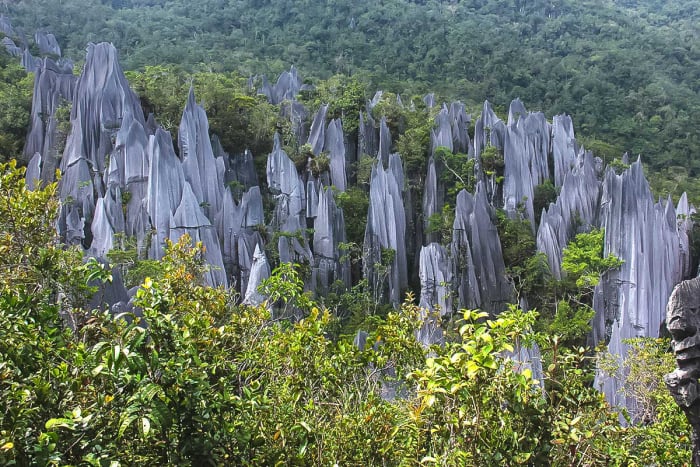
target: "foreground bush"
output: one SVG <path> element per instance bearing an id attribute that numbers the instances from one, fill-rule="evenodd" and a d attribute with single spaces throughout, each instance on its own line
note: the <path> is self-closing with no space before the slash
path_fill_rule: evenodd
<path id="1" fill-rule="evenodd" d="M 633 377 L 626 388 L 645 402 L 649 413 L 644 424 L 625 428 L 591 383 L 594 366 L 587 351 L 563 348 L 557 337 L 544 337 L 531 331 L 536 315 L 513 308 L 491 321 L 477 311 L 466 311 L 445 346 L 423 349 L 414 339 L 421 311 L 409 301 L 376 325 L 363 352 L 346 338 L 336 338 L 337 324 L 329 312 L 319 308 L 295 286 L 294 268 L 286 267 L 268 283 L 269 290 L 283 290 L 301 321 L 272 319 L 267 308 L 238 306 L 226 290 L 202 286 L 203 252 L 186 238 L 169 245 L 158 280 L 146 278 L 136 294 L 134 313 L 115 315 L 82 309 L 89 279 L 110 280 L 109 272 L 94 262 L 82 263 L 76 251 L 63 248 L 55 237 L 52 222 L 56 207 L 53 185 L 30 193 L 24 188 L 23 172 L 12 165 L 0 166 L 0 232 L 3 265 L 0 283 L 0 465 L 400 465 L 681 465 L 689 456 L 688 426 L 663 387 L 652 385 L 667 370 L 662 343 L 638 344 L 631 374 L 650 379 L 640 386 Z M 526 345 L 537 340 L 546 354 L 542 381 L 507 357 L 516 345 Z"/>

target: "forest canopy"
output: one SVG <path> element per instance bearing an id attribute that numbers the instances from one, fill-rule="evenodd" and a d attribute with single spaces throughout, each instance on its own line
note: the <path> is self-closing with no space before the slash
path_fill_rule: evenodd
<path id="1" fill-rule="evenodd" d="M 338 74 L 359 76 L 370 88 L 411 94 L 435 91 L 447 99 L 460 99 L 474 110 L 487 98 L 502 114 L 512 98 L 519 97 L 531 108 L 552 115 L 565 112 L 573 116 L 580 141 L 608 161 L 628 151 L 632 157 L 641 154 L 646 165 L 656 171 L 664 170 L 665 185 L 656 187 L 675 192 L 687 187 L 700 170 L 700 138 L 694 129 L 700 127 L 700 43 L 698 36 L 700 2 L 624 1 L 484 1 L 329 0 L 325 2 L 205 0 L 195 3 L 183 0 L 30 0 L 3 4 L 14 24 L 30 31 L 42 28 L 54 33 L 68 56 L 81 58 L 87 41 L 113 41 L 126 69 L 141 70 L 147 65 L 177 65 L 188 71 L 236 71 L 245 76 L 267 73 L 270 77 L 295 64 L 310 83 Z M 686 169 L 691 179 L 676 176 L 678 167 Z"/>

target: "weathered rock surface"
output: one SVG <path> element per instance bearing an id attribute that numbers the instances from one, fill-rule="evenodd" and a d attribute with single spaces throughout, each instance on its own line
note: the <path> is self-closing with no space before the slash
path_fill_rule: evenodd
<path id="1" fill-rule="evenodd" d="M 60 160 L 63 141 L 65 137 L 64 129 L 59 130 L 56 112 L 60 106 L 69 106 L 73 99 L 75 86 L 77 78 L 72 74 L 72 70 L 65 70 L 61 68 L 51 59 L 47 58 L 41 61 L 41 66 L 36 70 L 34 84 L 32 102 L 31 121 L 24 149 L 24 159 L 28 160 L 39 154 L 39 162 L 41 169 L 37 178 L 44 182 L 52 182 Z"/>
<path id="2" fill-rule="evenodd" d="M 375 284 L 383 288 L 384 279 L 376 266 L 382 264 L 384 255 L 392 255 L 386 279 L 386 295 L 390 303 L 398 305 L 401 299 L 401 292 L 408 286 L 408 278 L 405 239 L 406 223 L 402 194 L 395 173 L 391 169 L 385 170 L 381 162 L 377 161 L 372 170 L 370 185 L 370 201 L 363 248 L 363 260 L 364 275 L 368 280 L 370 284 Z"/>
<path id="3" fill-rule="evenodd" d="M 453 227 L 453 236 L 451 251 L 454 267 L 454 282 L 456 286 L 458 299 L 458 308 L 479 308 L 492 314 L 500 313 L 514 298 L 513 286 L 507 279 L 500 241 L 496 227 L 492 220 L 491 209 L 487 199 L 483 183 L 479 183 L 474 196 L 463 190 L 458 194 Z"/>
<path id="4" fill-rule="evenodd" d="M 605 229 L 605 255 L 612 254 L 624 261 L 621 267 L 605 275 L 596 290 L 594 301 L 595 317 L 593 321 L 593 345 L 604 340 L 610 353 L 624 360 L 627 353 L 627 345 L 624 340 L 637 337 L 658 337 L 663 319 L 666 303 L 674 285 L 678 283 L 689 266 L 681 252 L 681 236 L 674 205 L 668 200 L 655 203 L 643 173 L 642 163 L 638 160 L 619 176 L 610 167 L 606 172 L 601 202 L 601 227 Z M 635 411 L 634 400 L 628 400 L 618 389 L 624 379 L 624 372 L 611 377 L 599 372 L 594 383 L 605 393 L 607 399 L 614 405 L 628 408 L 634 417 Z M 681 228 L 687 228 L 686 224 L 681 224 Z"/>
<path id="5" fill-rule="evenodd" d="M 35 42 L 39 50 L 41 55 L 47 55 L 51 56 L 60 57 L 61 55 L 61 49 L 54 35 L 43 31 L 37 31 L 35 34 Z"/>
<path id="6" fill-rule="evenodd" d="M 419 305 L 422 309 L 423 323 L 415 336 L 425 347 L 442 342 L 443 333 L 437 321 L 437 317 L 452 313 L 451 287 L 452 279 L 452 265 L 446 250 L 440 245 L 436 243 L 431 243 L 420 250 L 419 271 L 421 286 L 420 301 Z"/>
<path id="7" fill-rule="evenodd" d="M 564 249 L 570 240 L 580 231 L 587 231 L 596 226 L 601 187 L 595 169 L 595 163 L 591 153 L 582 151 L 574 164 L 565 175 L 560 193 L 555 202 L 550 204 L 549 208 L 542 212 L 537 235 L 537 250 L 546 254 L 551 273 L 555 279 L 561 279 L 561 263 Z"/>
<path id="8" fill-rule="evenodd" d="M 676 402 L 685 414 L 692 429 L 692 461 L 694 466 L 700 465 L 700 339 L 698 333 L 700 326 L 700 278 L 690 279 L 677 285 L 670 296 L 666 310 L 666 321 L 667 327 L 672 337 L 672 344 L 678 367 L 670 373 L 664 376 L 665 383 Z"/>

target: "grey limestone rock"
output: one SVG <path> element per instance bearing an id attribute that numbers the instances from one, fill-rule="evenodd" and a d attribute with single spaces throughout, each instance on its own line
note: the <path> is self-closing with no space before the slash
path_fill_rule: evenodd
<path id="1" fill-rule="evenodd" d="M 121 192 L 119 187 L 112 187 L 107 192 L 104 197 L 98 199 L 96 204 L 94 217 L 91 224 L 92 242 L 88 252 L 90 256 L 104 259 L 109 251 L 113 249 L 114 245 L 114 234 L 124 232 L 124 217 L 121 202 Z"/>
<path id="2" fill-rule="evenodd" d="M 224 176 L 224 185 L 231 188 L 236 199 L 239 199 L 243 192 L 254 186 L 259 186 L 257 173 L 255 169 L 252 152 L 246 149 L 243 153 L 232 156 L 225 152 L 221 146 L 219 139 L 214 135 L 211 139 L 214 158 L 220 158 L 223 160 L 225 169 Z"/>
<path id="3" fill-rule="evenodd" d="M 2 39 L 2 43 L 6 50 L 11 56 L 16 57 L 21 57 L 22 53 L 22 49 L 16 45 L 14 41 L 9 37 L 6 36 Z"/>
<path id="4" fill-rule="evenodd" d="M 222 258 L 230 285 L 238 290 L 241 294 L 245 294 L 254 251 L 256 245 L 262 245 L 262 239 L 257 229 L 264 224 L 262 198 L 259 187 L 255 186 L 244 193 L 239 203 L 237 204 L 230 190 L 226 190 L 223 199 L 223 207 L 216 219 L 217 230 L 219 238 L 222 244 Z"/>
<path id="5" fill-rule="evenodd" d="M 59 45 L 54 35 L 43 31 L 37 31 L 35 34 L 35 42 L 39 50 L 41 55 L 47 55 L 51 56 L 60 57 L 61 55 L 61 50 Z"/>
<path id="6" fill-rule="evenodd" d="M 672 337 L 672 345 L 678 368 L 664 376 L 665 383 L 671 394 L 686 416 L 692 429 L 691 437 L 692 441 L 692 461 L 694 466 L 700 466 L 700 337 L 698 333 L 700 326 L 700 277 L 680 283 L 673 291 L 669 299 L 666 311 L 666 321 L 668 329 Z"/>
<path id="7" fill-rule="evenodd" d="M 24 49 L 21 56 L 21 65 L 27 72 L 34 73 L 39 69 L 41 63 L 41 59 L 32 55 L 29 49 Z"/>
<path id="8" fill-rule="evenodd" d="M 471 119 L 470 116 L 465 113 L 465 107 L 463 103 L 459 102 L 454 102 L 450 104 L 449 111 L 449 117 L 452 128 L 452 140 L 453 152 L 466 154 L 470 151 L 471 143 L 468 131 Z"/>
<path id="9" fill-rule="evenodd" d="M 117 51 L 110 43 L 89 44 L 84 69 L 76 85 L 71 116 L 72 128 L 66 144 L 63 159 L 66 167 L 73 164 L 76 159 L 84 158 L 94 172 L 103 173 L 105 169 L 105 155 L 110 154 L 113 148 L 113 138 L 121 126 L 122 119 L 127 111 L 131 113 L 134 119 L 143 125 L 144 119 L 139 99 L 130 88 L 117 59 Z"/>
<path id="10" fill-rule="evenodd" d="M 296 67 L 292 66 L 288 72 L 286 71 L 280 74 L 275 85 L 270 85 L 265 77 L 263 77 L 263 85 L 258 91 L 258 93 L 266 95 L 270 103 L 277 105 L 286 100 L 294 100 L 296 96 L 302 88 L 302 82 L 297 73 Z"/>
<path id="11" fill-rule="evenodd" d="M 388 163 L 388 158 L 391 151 L 391 146 L 392 144 L 390 131 L 387 125 L 386 117 L 383 116 L 380 121 L 379 134 L 379 140 L 378 157 L 382 164 L 386 166 Z"/>
<path id="12" fill-rule="evenodd" d="M 474 149 L 475 157 L 478 159 L 484 148 L 490 145 L 502 150 L 504 146 L 505 134 L 505 125 L 496 115 L 488 101 L 484 101 L 482 113 L 475 123 L 474 142 Z"/>
<path id="13" fill-rule="evenodd" d="M 423 225 L 425 237 L 428 243 L 439 241 L 439 232 L 431 231 L 431 222 L 435 216 L 441 216 L 443 204 L 443 194 L 439 183 L 435 161 L 432 155 L 429 159 L 427 177 L 426 175 L 423 197 Z"/>
<path id="14" fill-rule="evenodd" d="M 436 243 L 431 243 L 421 248 L 420 257 L 419 275 L 421 282 L 420 307 L 433 311 L 438 311 L 441 316 L 448 315 L 453 312 L 451 292 L 451 287 L 453 278 L 452 274 L 452 262 L 444 247 Z"/>
<path id="15" fill-rule="evenodd" d="M 137 246 L 141 251 L 145 246 L 145 241 L 150 228 L 150 222 L 147 209 L 148 181 L 150 169 L 150 155 L 148 151 L 148 137 L 142 123 L 133 118 L 132 114 L 127 111 L 124 116 L 121 127 L 117 133 L 113 150 L 105 176 L 105 183 L 108 191 L 118 187 L 122 194 L 122 199 L 126 200 L 126 214 L 123 233 L 137 239 Z"/>
<path id="16" fill-rule="evenodd" d="M 436 315 L 442 316 L 452 314 L 451 286 L 452 282 L 452 265 L 446 250 L 440 245 L 436 243 L 431 243 L 420 250 L 419 271 L 421 286 L 420 301 L 419 305 L 422 309 L 423 321 L 421 328 L 417 330 L 417 340 L 426 346 L 442 342 L 442 332 L 437 322 Z"/>
<path id="17" fill-rule="evenodd" d="M 380 286 L 384 280 L 379 275 L 375 265 L 382 263 L 382 255 L 392 249 L 393 258 L 390 264 L 387 280 L 387 291 L 386 296 L 391 304 L 399 305 L 401 292 L 407 286 L 408 280 L 405 239 L 406 221 L 403 200 L 400 187 L 392 170 L 385 170 L 379 160 L 372 169 L 370 185 L 370 201 L 364 243 L 363 261 L 364 275 L 368 280 L 370 284 Z"/>
<path id="18" fill-rule="evenodd" d="M 305 231 L 306 217 L 304 210 L 306 199 L 306 187 L 299 175 L 293 162 L 282 149 L 278 136 L 276 135 L 274 148 L 267 160 L 267 176 L 268 186 L 276 198 L 276 203 L 272 228 L 291 235 L 283 235 L 278 238 L 278 245 L 281 262 L 289 262 L 298 261 L 311 262 L 312 256 L 306 241 Z"/>
<path id="19" fill-rule="evenodd" d="M 597 344 L 601 341 L 607 342 L 608 352 L 624 360 L 627 353 L 626 339 L 638 337 L 658 337 L 667 301 L 675 284 L 680 281 L 687 266 L 681 250 L 681 236 L 678 227 L 685 228 L 684 224 L 679 224 L 673 204 L 668 200 L 655 203 L 643 173 L 642 163 L 638 160 L 619 176 L 610 168 L 606 171 L 601 202 L 601 227 L 605 229 L 605 255 L 614 255 L 624 261 L 621 267 L 603 276 L 594 296 L 594 308 L 596 312 L 593 322 L 592 344 Z M 614 375 L 597 374 L 595 384 L 604 393 L 611 404 L 628 408 L 634 419 L 636 411 L 634 400 L 628 399 L 619 390 L 625 374 L 623 370 Z"/>
<path id="20" fill-rule="evenodd" d="M 450 152 L 454 152 L 453 137 L 453 133 L 452 131 L 453 127 L 449 111 L 444 104 L 442 108 L 435 118 L 435 128 L 431 130 L 431 139 L 432 153 L 434 154 L 438 147 L 442 147 L 447 148 Z"/>
<path id="21" fill-rule="evenodd" d="M 154 135 L 149 138 L 148 152 L 151 158 L 150 162 L 148 182 L 147 210 L 150 217 L 152 227 L 154 231 L 152 235 L 150 257 L 159 260 L 163 255 L 165 240 L 170 238 L 170 223 L 171 219 L 182 200 L 185 182 L 182 164 L 175 154 L 170 134 L 159 128 Z"/>
<path id="22" fill-rule="evenodd" d="M 324 149 L 328 152 L 330 161 L 330 174 L 331 184 L 337 189 L 343 193 L 346 189 L 346 155 L 343 129 L 342 124 L 340 119 L 333 119 L 328 125 L 325 136 L 325 140 Z"/>
<path id="23" fill-rule="evenodd" d="M 25 142 L 24 155 L 26 161 L 38 153 L 42 156 L 42 171 L 39 178 L 44 182 L 52 182 L 61 157 L 60 150 L 61 150 L 57 125 L 56 112 L 61 105 L 67 105 L 73 100 L 75 84 L 77 79 L 70 71 L 63 70 L 51 59 L 40 60 L 40 65 L 36 70 L 33 90 L 30 128 Z"/>
<path id="24" fill-rule="evenodd" d="M 194 90 L 191 86 L 178 131 L 178 140 L 185 178 L 189 183 L 196 198 L 202 207 L 208 219 L 213 219 L 221 209 L 224 189 L 224 178 L 225 164 L 222 158 L 215 158 L 209 136 L 209 128 L 207 116 L 203 108 L 195 102 Z"/>
<path id="25" fill-rule="evenodd" d="M 509 107 L 507 125 L 509 126 L 517 123 L 518 119 L 527 115 L 527 111 L 524 105 L 520 99 L 516 97 L 511 103 Z"/>
<path id="26" fill-rule="evenodd" d="M 566 175 L 574 165 L 576 161 L 576 143 L 573 125 L 571 118 L 567 115 L 558 115 L 553 118 L 552 129 L 552 150 L 554 162 L 554 178 L 555 186 L 562 186 Z"/>
<path id="27" fill-rule="evenodd" d="M 27 165 L 27 169 L 25 177 L 28 190 L 33 190 L 37 188 L 40 183 L 42 158 L 40 153 L 35 153 Z"/>
<path id="28" fill-rule="evenodd" d="M 309 112 L 303 104 L 295 100 L 291 101 L 283 101 L 280 105 L 281 109 L 281 115 L 286 118 L 291 122 L 292 132 L 296 138 L 296 141 L 306 141 L 308 138 L 308 126 L 307 121 L 309 114 Z"/>
<path id="29" fill-rule="evenodd" d="M 491 207 L 488 202 L 483 183 L 479 182 L 474 196 L 463 190 L 458 194 L 453 227 L 453 238 L 451 250 L 455 267 L 454 280 L 457 286 L 459 302 L 459 308 L 479 308 L 493 315 L 499 313 L 505 309 L 507 303 L 511 303 L 514 298 L 513 286 L 506 277 L 505 268 L 498 232 L 492 220 Z"/>
<path id="30" fill-rule="evenodd" d="M 9 18 L 4 15 L 0 15 L 0 30 L 5 36 L 12 37 L 17 37 L 14 29 Z"/>
<path id="31" fill-rule="evenodd" d="M 375 127 L 375 121 L 369 112 L 367 113 L 360 111 L 359 122 L 358 149 L 358 153 L 361 157 L 362 154 L 374 157 L 377 153 L 379 149 L 379 144 L 377 130 Z"/>
<path id="32" fill-rule="evenodd" d="M 549 125 L 543 114 L 538 112 L 527 114 L 518 118 L 516 122 L 509 125 L 506 130 L 504 152 L 504 183 L 503 187 L 504 207 L 511 217 L 518 216 L 520 205 L 524 207 L 523 214 L 530 222 L 534 232 L 535 221 L 533 205 L 535 187 L 549 178 L 548 157 L 550 150 L 550 134 Z"/>
<path id="33" fill-rule="evenodd" d="M 340 257 L 339 244 L 346 242 L 344 217 L 342 210 L 336 205 L 333 194 L 333 190 L 329 187 L 320 191 L 317 210 L 318 214 L 314 222 L 313 249 L 315 264 L 315 273 L 316 277 L 315 290 L 318 294 L 325 295 L 333 283 L 339 279 L 346 287 L 350 287 L 349 260 Z"/>
<path id="34" fill-rule="evenodd" d="M 319 183 L 312 174 L 308 174 L 306 185 L 306 218 L 311 219 L 316 218 L 318 211 L 319 196 L 318 193 Z"/>
<path id="35" fill-rule="evenodd" d="M 211 224 L 202 209 L 189 183 L 184 181 L 181 200 L 169 222 L 169 238 L 176 243 L 183 235 L 188 234 L 193 244 L 202 241 L 206 261 L 209 267 L 205 274 L 205 282 L 212 287 L 222 286 L 227 287 L 227 280 L 219 241 L 216 230 Z"/>
<path id="36" fill-rule="evenodd" d="M 311 152 L 317 157 L 324 149 L 325 137 L 325 122 L 328 104 L 324 104 L 319 108 L 314 117 L 311 127 L 308 142 L 311 148 Z"/>
<path id="37" fill-rule="evenodd" d="M 139 100 L 129 87 L 121 68 L 118 63 L 116 49 L 110 44 L 89 44 L 85 67 L 75 86 L 71 115 L 71 130 L 68 136 L 60 166 L 62 174 L 60 197 L 63 202 L 61 211 L 78 210 L 77 216 L 84 220 L 85 225 L 92 225 L 96 200 L 105 194 L 104 176 L 109 155 L 113 152 L 117 134 L 122 125 L 122 120 L 129 112 L 138 123 L 143 123 L 143 116 Z M 76 216 L 70 212 L 61 212 L 59 220 L 59 231 L 68 227 L 63 222 Z M 92 240 L 91 233 L 87 232 L 83 241 L 88 248 Z M 43 158 L 44 164 L 43 171 L 47 170 L 46 164 L 49 159 Z"/>
<path id="38" fill-rule="evenodd" d="M 274 194 L 284 194 L 289 195 L 302 183 L 298 175 L 295 164 L 288 156 L 281 146 L 279 135 L 275 134 L 274 147 L 272 153 L 268 156 L 267 163 L 267 180 L 270 191 Z"/>
<path id="39" fill-rule="evenodd" d="M 267 299 L 258 289 L 262 282 L 264 280 L 270 277 L 270 268 L 263 250 L 257 245 L 254 252 L 252 264 L 250 271 L 250 275 L 244 298 L 243 303 L 247 305 L 256 306 L 260 305 Z"/>
<path id="40" fill-rule="evenodd" d="M 566 173 L 560 193 L 555 202 L 550 204 L 549 208 L 542 213 L 537 235 L 537 250 L 546 254 L 551 273 L 555 279 L 561 279 L 561 263 L 564 248 L 578 231 L 587 231 L 596 226 L 601 187 L 596 175 L 594 158 L 590 152 L 581 151 L 572 168 Z"/>

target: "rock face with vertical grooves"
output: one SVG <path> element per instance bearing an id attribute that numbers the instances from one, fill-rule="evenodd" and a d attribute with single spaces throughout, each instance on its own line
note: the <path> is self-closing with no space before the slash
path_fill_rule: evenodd
<path id="1" fill-rule="evenodd" d="M 499 236 L 496 227 L 493 222 L 483 183 L 479 183 L 474 196 L 463 190 L 458 194 L 453 227 L 453 236 L 451 251 L 454 267 L 454 281 L 457 290 L 458 308 L 479 308 L 491 314 L 499 313 L 515 298 L 512 284 L 507 280 Z"/>
<path id="2" fill-rule="evenodd" d="M 2 40 L 2 44 L 5 48 L 5 49 L 11 56 L 16 57 L 21 57 L 22 53 L 22 49 L 18 46 L 15 43 L 11 38 L 6 36 Z"/>
<path id="3" fill-rule="evenodd" d="M 318 110 L 314 116 L 313 123 L 312 121 L 309 137 L 307 143 L 310 145 L 312 153 L 317 156 L 323 151 L 325 140 L 325 122 L 328 105 L 324 103 Z"/>
<path id="4" fill-rule="evenodd" d="M 184 176 L 180 162 L 175 154 L 169 134 L 160 128 L 149 140 L 148 151 L 150 155 L 150 168 L 148 180 L 148 188 L 147 207 L 153 231 L 150 247 L 149 257 L 156 259 L 162 258 L 166 242 L 170 237 L 170 221 L 182 199 L 184 188 Z"/>
<path id="5" fill-rule="evenodd" d="M 341 209 L 336 206 L 331 187 L 320 191 L 318 204 L 317 215 L 314 222 L 313 247 L 315 264 L 314 268 L 316 276 L 315 291 L 324 297 L 332 284 L 336 281 L 341 281 L 345 287 L 350 287 L 349 266 L 347 260 L 340 258 L 339 244 L 346 242 L 344 217 Z"/>
<path id="6" fill-rule="evenodd" d="M 35 34 L 35 42 L 39 50 L 41 55 L 48 55 L 57 57 L 61 57 L 61 50 L 59 45 L 54 35 L 53 34 L 41 31 L 37 31 Z"/>
<path id="7" fill-rule="evenodd" d="M 466 114 L 464 104 L 460 102 L 454 102 L 450 104 L 449 111 L 449 117 L 452 128 L 452 140 L 453 152 L 458 153 L 466 153 L 473 152 L 471 149 L 471 143 L 468 131 L 471 119 L 469 115 Z"/>
<path id="8" fill-rule="evenodd" d="M 214 287 L 228 286 L 217 234 L 201 207 L 189 182 L 184 182 L 183 187 L 182 198 L 170 220 L 169 239 L 176 243 L 186 233 L 194 244 L 200 241 L 205 249 L 205 257 L 208 267 L 205 277 L 206 283 Z"/>
<path id="9" fill-rule="evenodd" d="M 4 15 L 0 15 L 0 31 L 6 36 L 11 37 L 15 37 L 16 35 L 15 31 L 11 24 L 9 18 Z"/>
<path id="10" fill-rule="evenodd" d="M 447 148 L 450 152 L 454 152 L 453 130 L 452 119 L 445 104 L 435 118 L 435 127 L 431 131 L 431 139 L 432 153 L 434 154 L 436 149 L 439 147 Z"/>
<path id="11" fill-rule="evenodd" d="M 296 67 L 292 66 L 289 72 L 285 72 L 281 73 L 275 85 L 271 85 L 268 83 L 266 78 L 263 77 L 263 84 L 261 88 L 258 92 L 267 96 L 269 102 L 276 105 L 285 100 L 294 100 L 296 96 L 302 88 L 302 82 L 297 73 Z"/>
<path id="12" fill-rule="evenodd" d="M 561 279 L 561 263 L 564 249 L 568 243 L 578 231 L 587 231 L 596 226 L 600 192 L 600 187 L 595 168 L 595 163 L 591 153 L 581 151 L 573 167 L 566 173 L 560 193 L 555 203 L 551 203 L 548 209 L 542 212 L 537 235 L 537 250 L 546 254 L 551 273 L 557 280 Z"/>
<path id="13" fill-rule="evenodd" d="M 340 119 L 333 119 L 328 125 L 326 131 L 324 149 L 328 152 L 330 161 L 330 176 L 331 184 L 337 189 L 343 193 L 346 189 L 346 155 L 343 129 L 342 124 Z"/>
<path id="14" fill-rule="evenodd" d="M 420 254 L 420 270 L 419 274 L 421 282 L 420 306 L 431 311 L 438 311 L 441 316 L 452 313 L 453 308 L 450 288 L 452 283 L 452 264 L 445 248 L 437 243 L 431 243 L 426 246 L 422 247 Z"/>
<path id="15" fill-rule="evenodd" d="M 112 139 L 121 125 L 121 120 L 128 110 L 138 122 L 144 124 L 144 118 L 139 99 L 130 88 L 117 59 L 117 51 L 111 44 L 101 43 L 99 44 L 89 44 L 84 70 L 77 82 L 71 117 L 72 129 L 68 139 L 64 153 L 62 171 L 65 172 L 77 159 L 84 158 L 93 171 L 103 173 L 105 169 L 105 156 L 113 150 Z"/>
<path id="16" fill-rule="evenodd" d="M 628 349 L 623 340 L 636 337 L 658 337 L 663 319 L 667 300 L 673 288 L 682 278 L 682 273 L 688 269 L 687 259 L 680 252 L 681 239 L 686 234 L 680 234 L 675 209 L 670 200 L 655 202 L 643 173 L 642 163 L 638 160 L 619 176 L 610 168 L 606 171 L 601 202 L 601 227 L 605 229 L 605 255 L 614 255 L 624 261 L 621 267 L 607 274 L 597 288 L 594 300 L 596 315 L 593 321 L 593 345 L 604 340 L 610 353 L 624 359 Z M 594 384 L 604 392 L 608 401 L 614 405 L 628 408 L 633 417 L 635 413 L 634 400 L 628 399 L 618 390 L 625 374 L 621 373 L 612 377 L 599 373 Z M 681 224 L 681 229 L 688 226 Z"/>
<path id="17" fill-rule="evenodd" d="M 392 143 L 390 131 L 387 124 L 386 117 L 382 117 L 380 121 L 379 135 L 378 157 L 383 165 L 387 165 Z"/>
<path id="18" fill-rule="evenodd" d="M 379 149 L 379 145 L 377 131 L 375 127 L 375 121 L 369 112 L 360 111 L 359 119 L 358 152 L 359 155 L 375 156 Z"/>
<path id="19" fill-rule="evenodd" d="M 432 231 L 431 222 L 434 222 L 435 216 L 441 216 L 441 212 L 443 204 L 442 195 L 438 185 L 437 171 L 434 158 L 430 157 L 428 164 L 428 170 L 425 182 L 423 197 L 423 226 L 425 237 L 428 242 L 434 242 L 439 240 L 439 231 Z"/>
<path id="20" fill-rule="evenodd" d="M 558 115 L 553 118 L 552 129 L 552 154 L 554 162 L 554 182 L 555 186 L 559 187 L 563 185 L 566 175 L 574 165 L 576 160 L 576 144 L 573 125 L 571 118 L 567 115 Z"/>
<path id="21" fill-rule="evenodd" d="M 56 112 L 61 105 L 67 106 L 73 101 L 76 79 L 71 70 L 62 69 L 52 59 L 48 58 L 41 61 L 41 66 L 36 70 L 33 90 L 31 120 L 30 126 L 25 144 L 24 153 L 25 161 L 33 158 L 38 154 L 40 159 L 35 159 L 39 164 L 41 170 L 36 178 L 44 182 L 50 182 L 54 180 L 55 170 L 59 167 L 61 146 Z"/>
<path id="22" fill-rule="evenodd" d="M 488 146 L 493 146 L 502 150 L 504 146 L 505 134 L 505 125 L 496 115 L 488 101 L 485 101 L 483 106 L 482 115 L 476 120 L 474 135 L 474 149 L 475 157 L 479 157 L 484 148 Z"/>
<path id="23" fill-rule="evenodd" d="M 417 332 L 417 338 L 425 347 L 442 341 L 442 332 L 436 322 L 436 315 L 443 316 L 452 312 L 451 288 L 452 278 L 452 265 L 449 257 L 444 247 L 436 243 L 431 243 L 421 248 L 419 263 L 419 274 L 421 286 L 420 301 L 419 305 L 423 314 L 423 325 Z"/>
<path id="24" fill-rule="evenodd" d="M 389 265 L 386 293 L 389 302 L 395 305 L 400 303 L 402 290 L 406 288 L 408 280 L 405 239 L 406 221 L 401 189 L 394 173 L 391 169 L 386 171 L 381 163 L 377 161 L 372 170 L 370 185 L 370 201 L 363 248 L 364 252 L 363 257 L 364 275 L 371 284 L 381 284 L 383 280 L 375 265 L 382 264 L 383 255 L 392 254 L 393 258 Z"/>
<path id="25" fill-rule="evenodd" d="M 263 250 L 262 250 L 259 245 L 255 247 L 252 264 L 250 271 L 250 278 L 247 286 L 243 303 L 247 305 L 256 306 L 261 305 L 266 298 L 258 289 L 262 282 L 271 276 L 270 268 Z"/>
<path id="26" fill-rule="evenodd" d="M 296 170 L 294 163 L 287 155 L 282 148 L 278 135 L 276 134 L 274 148 L 267 160 L 267 179 L 269 189 L 276 197 L 276 205 L 273 220 L 273 229 L 289 235 L 281 235 L 278 239 L 278 249 L 281 262 L 312 262 L 312 256 L 306 241 L 305 228 L 306 223 L 304 209 L 306 187 Z"/>
<path id="27" fill-rule="evenodd" d="M 506 129 L 504 151 L 504 159 L 505 167 L 504 172 L 503 199 L 504 207 L 509 216 L 514 217 L 519 216 L 522 208 L 522 215 L 531 222 L 534 233 L 535 217 L 533 205 L 535 187 L 549 178 L 548 158 L 550 135 L 549 125 L 542 113 L 529 113 L 522 115 L 520 115 L 516 122 L 511 122 Z"/>

